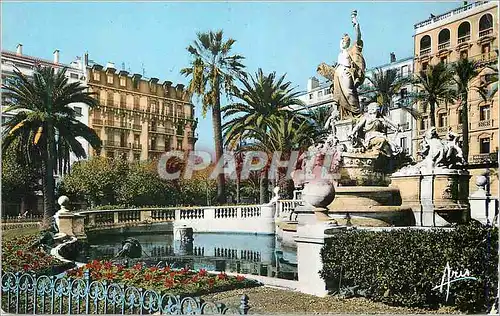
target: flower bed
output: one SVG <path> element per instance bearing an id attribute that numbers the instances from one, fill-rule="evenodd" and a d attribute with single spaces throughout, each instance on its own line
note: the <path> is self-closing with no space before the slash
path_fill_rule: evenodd
<path id="1" fill-rule="evenodd" d="M 105 280 L 108 282 L 121 283 L 127 286 L 132 286 L 145 289 L 149 289 L 163 293 L 167 292 L 174 295 L 187 296 L 198 296 L 206 294 L 230 290 L 260 286 L 260 283 L 241 276 L 232 277 L 224 273 L 216 274 L 209 274 L 206 270 L 192 271 L 186 268 L 178 270 L 167 267 L 163 268 L 151 267 L 146 267 L 144 264 L 138 263 L 128 269 L 122 265 L 106 261 L 102 261 L 94 260 L 84 266 L 67 271 L 66 276 L 72 278 L 83 278 L 85 269 L 89 271 L 91 280 Z"/>
<path id="2" fill-rule="evenodd" d="M 56 259 L 49 254 L 38 248 L 34 249 L 29 249 L 30 245 L 37 241 L 38 235 L 26 235 L 28 236 L 16 237 L 2 240 L 2 271 L 5 272 L 22 272 L 21 271 L 33 273 L 40 275 L 52 275 L 57 274 L 73 266 L 72 264 L 64 263 Z"/>

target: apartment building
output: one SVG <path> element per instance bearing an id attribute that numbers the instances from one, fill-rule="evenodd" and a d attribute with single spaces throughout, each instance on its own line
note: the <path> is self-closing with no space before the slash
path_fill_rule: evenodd
<path id="1" fill-rule="evenodd" d="M 476 61 L 481 65 L 489 65 L 497 67 L 498 55 L 498 1 L 478 1 L 445 13 L 415 24 L 414 47 L 415 60 L 414 65 L 415 71 L 425 70 L 427 66 L 441 62 L 452 63 L 462 58 L 468 58 Z M 473 176 L 470 182 L 470 189 L 475 190 L 475 176 L 487 169 L 498 169 L 498 135 L 499 131 L 498 110 L 498 94 L 491 100 L 484 100 L 476 90 L 472 89 L 468 99 L 469 140 L 469 154 L 470 171 Z M 460 134 L 462 130 L 461 109 L 459 100 L 453 104 L 440 104 L 436 113 L 436 126 L 438 133 L 444 136 L 449 128 Z M 413 136 L 413 146 L 415 151 L 419 146 L 426 129 L 429 125 L 429 118 L 427 114 L 417 122 L 417 128 Z M 492 72 L 485 68 L 471 85 L 476 86 L 487 80 Z M 496 195 L 498 191 L 498 182 L 492 176 L 491 192 Z M 419 111 L 425 109 L 419 105 Z"/>
<path id="2" fill-rule="evenodd" d="M 100 105 L 90 111 L 89 125 L 97 132 L 103 142 L 100 153 L 94 151 L 90 154 L 111 157 L 118 157 L 130 160 L 156 160 L 164 152 L 170 150 L 193 150 L 197 138 L 195 132 L 197 122 L 194 118 L 194 106 L 190 101 L 190 97 L 182 84 L 173 85 L 170 81 L 160 82 L 158 78 L 146 78 L 136 73 L 132 74 L 124 70 L 117 70 L 114 64 L 110 62 L 103 66 L 89 60 L 85 54 L 85 63 L 87 67 L 88 83 L 90 91 L 95 92 Z"/>
<path id="3" fill-rule="evenodd" d="M 52 67 L 56 69 L 67 68 L 66 75 L 68 79 L 68 83 L 78 82 L 82 85 L 86 86 L 86 73 L 85 68 L 80 58 L 68 64 L 64 64 L 60 62 L 60 51 L 56 49 L 53 53 L 53 59 L 49 60 L 24 54 L 22 44 L 18 44 L 15 52 L 12 51 L 2 50 L 1 55 L 1 64 L 2 82 L 5 82 L 6 79 L 14 76 L 14 69 L 17 68 L 20 72 L 29 77 L 33 77 L 33 68 L 38 64 L 43 66 Z M 78 113 L 77 120 L 88 126 L 89 120 L 89 109 L 87 105 L 83 103 L 71 103 L 69 106 Z M 87 155 L 89 154 L 89 145 L 85 140 L 80 138 L 78 140 L 82 145 Z M 12 117 L 13 113 L 2 113 L 2 124 L 11 117 Z M 76 156 L 71 153 L 70 158 L 70 165 L 77 160 Z M 4 103 L 4 95 L 2 95 L 2 106 Z"/>
<path id="4" fill-rule="evenodd" d="M 392 122 L 400 127 L 402 131 L 397 133 L 391 130 L 388 133 L 389 137 L 404 150 L 412 155 L 412 148 L 411 144 L 412 136 L 412 130 L 414 127 L 414 121 L 409 113 L 400 107 L 408 102 L 408 96 L 413 90 L 412 84 L 408 84 L 401 88 L 399 94 L 395 96 L 393 105 L 391 106 L 389 115 Z M 292 110 L 304 111 L 320 107 L 326 107 L 330 108 L 334 106 L 333 100 L 333 96 L 330 89 L 331 82 L 327 81 L 321 82 L 315 77 L 308 79 L 307 91 L 300 95 L 299 98 L 306 105 L 303 107 L 296 107 Z M 396 69 L 399 76 L 404 77 L 412 76 L 413 66 L 413 56 L 397 60 L 395 54 L 391 52 L 389 63 L 368 69 L 366 72 L 366 78 L 372 77 L 375 72 L 379 70 L 383 72 L 392 69 Z M 347 136 L 352 128 L 352 120 L 338 121 L 336 125 L 337 133 L 340 142 L 344 143 L 348 141 Z M 367 78 L 360 90 L 366 92 L 372 90 L 372 85 Z M 360 98 L 363 99 L 363 93 L 360 93 Z"/>

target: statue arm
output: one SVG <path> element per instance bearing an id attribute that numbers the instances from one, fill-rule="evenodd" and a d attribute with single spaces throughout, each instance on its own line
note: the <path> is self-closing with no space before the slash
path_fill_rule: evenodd
<path id="1" fill-rule="evenodd" d="M 391 121 L 384 117 L 383 118 L 387 125 L 388 125 L 394 129 L 394 130 L 399 131 L 399 126 L 396 125 Z"/>
<path id="2" fill-rule="evenodd" d="M 350 134 L 348 135 L 351 136 L 352 136 L 359 131 L 360 128 L 365 124 L 366 120 L 365 118 L 362 118 L 354 127 Z"/>
<path id="3" fill-rule="evenodd" d="M 356 22 L 354 26 L 356 37 L 356 42 L 359 44 L 360 43 L 362 39 L 360 30 L 359 21 L 358 23 L 356 19 Z"/>

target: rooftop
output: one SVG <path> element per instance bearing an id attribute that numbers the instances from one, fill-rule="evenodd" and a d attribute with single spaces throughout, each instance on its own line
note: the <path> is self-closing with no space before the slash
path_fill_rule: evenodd
<path id="1" fill-rule="evenodd" d="M 24 54 L 20 55 L 15 52 L 10 51 L 6 50 L 2 50 L 1 53 L 2 57 L 6 56 L 7 57 L 13 58 L 26 61 L 28 62 L 44 64 L 44 65 L 48 65 L 56 67 L 68 67 L 68 65 L 60 63 L 57 63 L 57 64 L 52 61 L 40 58 L 27 55 Z"/>
<path id="2" fill-rule="evenodd" d="M 484 5 L 490 3 L 494 3 L 496 2 L 486 1 L 477 1 L 458 8 L 437 16 L 432 16 L 428 19 L 420 22 L 414 25 L 415 30 L 419 30 L 418 29 L 429 25 L 440 21 L 451 17 L 458 14 L 465 12 Z"/>

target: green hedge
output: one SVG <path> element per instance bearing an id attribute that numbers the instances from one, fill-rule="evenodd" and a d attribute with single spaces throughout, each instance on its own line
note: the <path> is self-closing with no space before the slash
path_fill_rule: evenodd
<path id="1" fill-rule="evenodd" d="M 406 229 L 386 231 L 349 230 L 336 233 L 334 237 L 327 239 L 321 253 L 323 265 L 320 275 L 326 282 L 330 291 L 362 296 L 392 305 L 409 307 L 436 308 L 442 305 L 452 305 L 462 311 L 471 312 L 486 312 L 491 305 L 497 293 L 498 229 L 483 227 L 475 221 L 463 226 L 459 226 L 452 230 L 435 229 L 431 230 Z M 464 271 L 469 268 L 470 274 L 478 280 L 463 280 L 451 283 L 448 300 L 446 302 L 446 285 L 442 293 L 432 288 L 441 284 L 441 278 L 448 262 L 453 271 Z"/>

